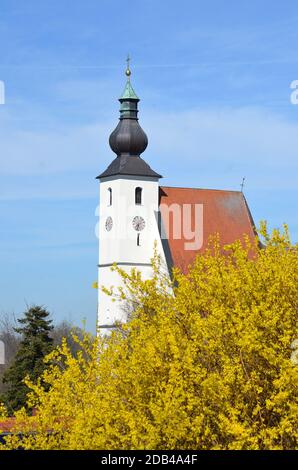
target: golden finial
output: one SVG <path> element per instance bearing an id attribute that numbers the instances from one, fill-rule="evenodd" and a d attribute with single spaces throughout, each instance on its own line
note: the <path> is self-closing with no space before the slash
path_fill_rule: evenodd
<path id="1" fill-rule="evenodd" d="M 130 66 L 130 62 L 131 58 L 130 59 L 129 53 L 126 60 L 127 64 L 127 67 L 125 73 L 128 78 L 129 81 L 131 74 Z"/>

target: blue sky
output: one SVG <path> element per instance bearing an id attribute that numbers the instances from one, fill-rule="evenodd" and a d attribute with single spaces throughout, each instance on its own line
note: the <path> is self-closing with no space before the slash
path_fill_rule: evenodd
<path id="1" fill-rule="evenodd" d="M 97 276 L 97 241 L 94 230 L 96 222 L 95 212 L 98 201 L 98 182 L 94 179 L 113 158 L 107 139 L 118 121 L 118 97 L 123 90 L 125 58 L 128 52 L 132 55 L 133 85 L 141 100 L 140 122 L 149 137 L 149 146 L 143 156 L 155 170 L 165 175 L 162 184 L 239 190 L 242 176 L 246 176 L 245 193 L 255 221 L 267 219 L 271 227 L 279 227 L 284 221 L 289 224 L 293 240 L 298 241 L 297 205 L 298 193 L 298 106 L 290 103 L 290 83 L 298 78 L 298 15 L 296 2 L 249 1 L 147 0 L 114 1 L 106 0 L 17 0 L 2 0 L 0 8 L 0 78 L 5 84 L 6 103 L 0 107 L 0 312 L 21 314 L 27 304 L 40 303 L 49 307 L 55 321 L 67 319 L 79 325 L 86 317 L 88 329 L 94 330 L 96 314 L 96 291 L 90 287 Z"/>

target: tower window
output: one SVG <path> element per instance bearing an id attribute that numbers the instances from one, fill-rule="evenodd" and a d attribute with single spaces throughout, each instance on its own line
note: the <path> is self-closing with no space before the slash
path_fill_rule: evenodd
<path id="1" fill-rule="evenodd" d="M 112 204 L 112 189 L 110 188 L 108 188 L 108 202 L 109 200 L 108 205 L 111 206 Z"/>
<path id="2" fill-rule="evenodd" d="M 135 204 L 140 205 L 142 204 L 142 188 L 140 187 L 136 187 L 135 190 Z"/>
<path id="3" fill-rule="evenodd" d="M 137 246 L 140 246 L 140 233 L 138 233 L 137 236 Z"/>

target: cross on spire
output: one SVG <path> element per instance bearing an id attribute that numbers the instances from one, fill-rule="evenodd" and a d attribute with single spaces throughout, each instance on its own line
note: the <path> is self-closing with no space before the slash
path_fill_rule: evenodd
<path id="1" fill-rule="evenodd" d="M 126 61 L 127 63 L 127 67 L 125 73 L 128 78 L 129 81 L 130 79 L 131 72 L 130 67 L 130 63 L 131 59 L 129 55 L 128 53 Z"/>
<path id="2" fill-rule="evenodd" d="M 242 182 L 240 186 L 241 186 L 241 192 L 243 192 L 244 185 L 245 183 L 245 177 L 243 177 Z"/>

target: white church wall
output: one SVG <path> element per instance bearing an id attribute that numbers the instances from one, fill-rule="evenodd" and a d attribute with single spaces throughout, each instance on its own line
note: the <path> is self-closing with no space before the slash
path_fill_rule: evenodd
<path id="1" fill-rule="evenodd" d="M 151 260 L 153 256 L 155 243 L 158 254 L 161 256 L 162 265 L 166 267 L 166 263 L 159 232 L 157 217 L 159 204 L 159 192 L 158 179 L 149 178 L 125 177 L 109 177 L 100 182 L 100 211 L 99 234 L 99 274 L 98 283 L 99 287 L 98 306 L 98 325 L 111 325 L 116 321 L 127 321 L 122 302 L 113 302 L 111 298 L 101 291 L 100 286 L 104 285 L 107 289 L 113 286 L 115 290 L 122 285 L 122 281 L 118 273 L 110 271 L 114 262 L 127 271 L 134 267 L 140 271 L 144 279 L 152 278 Z M 144 230 L 136 231 L 133 226 L 133 219 L 137 216 L 142 217 L 145 222 Z M 142 204 L 135 204 L 135 187 L 142 187 Z M 109 230 L 105 229 L 108 217 L 111 217 L 113 222 L 108 224 Z M 112 192 L 112 204 L 110 204 L 110 193 L 109 188 Z M 139 246 L 137 239 L 139 233 Z"/>

